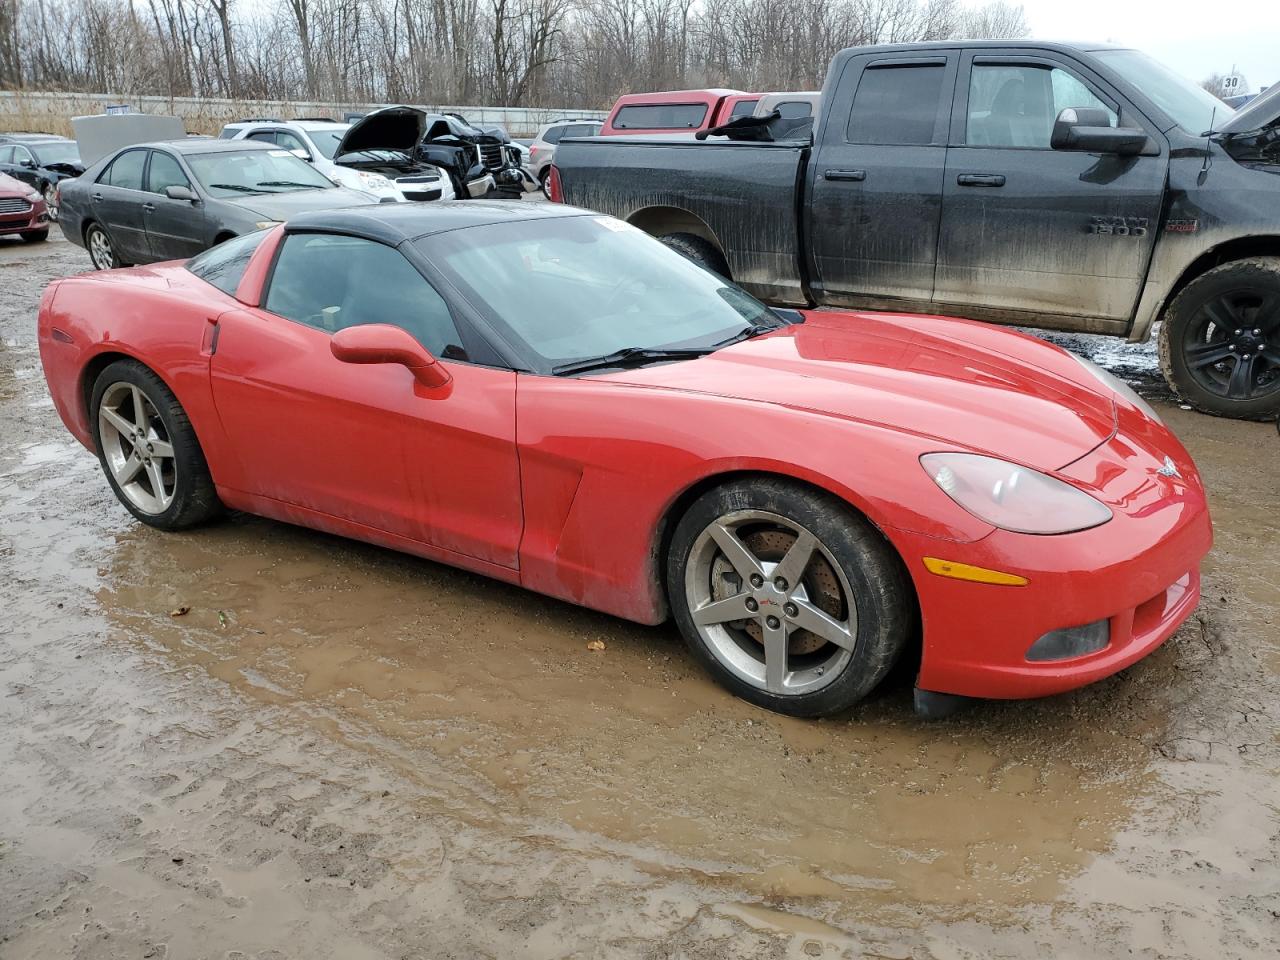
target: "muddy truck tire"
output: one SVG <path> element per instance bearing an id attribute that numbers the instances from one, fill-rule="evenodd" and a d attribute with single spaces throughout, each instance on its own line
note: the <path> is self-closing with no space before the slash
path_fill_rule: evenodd
<path id="1" fill-rule="evenodd" d="M 727 279 L 731 279 L 726 261 L 721 253 L 713 244 L 701 237 L 687 233 L 674 233 L 658 237 L 660 241 L 686 258 L 702 267 Z"/>
<path id="2" fill-rule="evenodd" d="M 99 458 L 112 491 L 135 518 L 153 527 L 171 531 L 197 526 L 217 516 L 222 510 L 203 452 L 184 409 L 165 383 L 145 365 L 133 360 L 119 360 L 106 367 L 95 381 L 90 404 L 90 424 Z"/>
<path id="3" fill-rule="evenodd" d="M 668 550 L 666 572 L 669 603 L 682 634 L 697 660 L 730 692 L 763 708 L 798 717 L 820 717 L 844 712 L 859 702 L 883 680 L 915 634 L 914 598 L 899 556 L 872 525 L 838 500 L 822 492 L 785 479 L 764 477 L 727 483 L 700 496 L 678 522 Z"/>
<path id="4" fill-rule="evenodd" d="M 1280 257 L 1259 257 L 1227 263 L 1211 269 L 1179 292 L 1165 313 L 1157 342 L 1162 373 L 1175 392 L 1191 406 L 1208 414 L 1245 419 L 1264 420 L 1280 417 Z"/>

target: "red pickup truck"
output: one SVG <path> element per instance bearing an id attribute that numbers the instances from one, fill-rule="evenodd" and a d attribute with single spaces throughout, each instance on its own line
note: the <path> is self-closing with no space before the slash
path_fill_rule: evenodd
<path id="1" fill-rule="evenodd" d="M 610 136 L 649 134 L 693 133 L 714 127 L 742 116 L 751 116 L 761 95 L 734 90 L 713 88 L 624 95 L 616 101 L 599 135 Z"/>

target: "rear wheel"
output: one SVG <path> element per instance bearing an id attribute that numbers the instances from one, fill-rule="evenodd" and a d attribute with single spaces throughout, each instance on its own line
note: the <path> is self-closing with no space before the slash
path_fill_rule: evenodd
<path id="1" fill-rule="evenodd" d="M 658 237 L 660 241 L 698 265 L 729 280 L 730 278 L 728 266 L 723 256 L 714 244 L 699 236 L 687 233 L 674 233 Z"/>
<path id="2" fill-rule="evenodd" d="M 124 360 L 111 363 L 96 379 L 90 405 L 92 430 L 104 472 L 119 501 L 140 521 L 161 529 L 177 530 L 203 523 L 219 513 L 222 508 L 196 435 L 180 403 L 160 378 L 137 361 Z"/>
<path id="3" fill-rule="evenodd" d="M 538 179 L 539 187 L 545 198 L 550 199 L 550 165 L 540 173 Z"/>
<path id="4" fill-rule="evenodd" d="M 91 224 L 87 229 L 85 235 L 85 241 L 93 266 L 98 270 L 105 270 L 120 267 L 124 265 L 115 252 L 111 239 L 104 229 L 99 224 Z"/>
<path id="5" fill-rule="evenodd" d="M 735 482 L 711 491 L 694 503 L 677 525 L 668 553 L 667 590 L 674 616 L 690 648 L 721 684 L 744 699 L 777 712 L 802 717 L 824 716 L 846 710 L 862 699 L 884 678 L 904 647 L 913 623 L 906 576 L 895 552 L 869 523 L 832 497 L 788 481 L 762 478 Z"/>
<path id="6" fill-rule="evenodd" d="M 1182 290 L 1170 305 L 1164 317 L 1158 344 L 1162 371 L 1173 389 L 1189 404 L 1205 413 L 1247 419 L 1272 419 L 1280 415 L 1280 258 L 1265 257 L 1226 263 L 1205 273 Z"/>

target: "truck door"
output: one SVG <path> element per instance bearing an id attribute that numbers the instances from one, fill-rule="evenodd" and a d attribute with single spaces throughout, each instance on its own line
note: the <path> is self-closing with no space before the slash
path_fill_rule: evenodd
<path id="1" fill-rule="evenodd" d="M 966 52 L 961 67 L 947 159 L 941 233 L 934 297 L 939 309 L 992 320 L 1024 321 L 1038 318 L 1051 325 L 1121 332 L 1136 308 L 1158 229 L 1168 161 L 1164 138 L 1089 69 L 1062 55 L 1047 53 L 1030 55 L 983 50 Z M 1058 112 L 1068 107 L 1105 108 L 1113 126 L 1142 127 L 1152 138 L 1151 156 L 1121 156 L 1050 149 L 1050 137 Z M 1089 324 L 1089 318 L 1115 322 Z"/>
<path id="2" fill-rule="evenodd" d="M 854 57 L 847 62 L 838 81 L 828 85 L 831 103 L 825 108 L 816 133 L 818 147 L 809 171 L 809 223 L 812 287 L 819 302 L 851 306 L 908 301 L 926 305 L 932 297 L 951 104 L 959 53 L 952 51 L 925 51 L 918 54 Z"/>

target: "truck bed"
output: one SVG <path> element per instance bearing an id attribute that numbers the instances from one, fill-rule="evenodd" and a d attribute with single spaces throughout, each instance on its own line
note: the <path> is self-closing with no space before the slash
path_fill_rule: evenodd
<path id="1" fill-rule="evenodd" d="M 558 144 L 556 159 L 566 203 L 605 213 L 647 229 L 662 219 L 665 233 L 685 231 L 699 236 L 711 232 L 727 255 L 733 280 L 754 294 L 777 304 L 806 305 L 801 259 L 803 247 L 798 200 L 810 145 L 808 140 L 766 143 L 630 137 L 564 139 Z"/>

